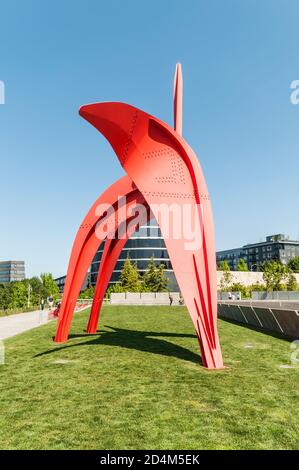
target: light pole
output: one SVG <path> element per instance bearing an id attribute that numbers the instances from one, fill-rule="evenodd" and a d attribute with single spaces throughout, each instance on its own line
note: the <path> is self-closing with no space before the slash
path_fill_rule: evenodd
<path id="1" fill-rule="evenodd" d="M 28 293 L 27 306 L 29 309 L 30 305 L 30 296 L 31 288 L 30 284 L 28 284 L 28 289 L 27 291 Z"/>

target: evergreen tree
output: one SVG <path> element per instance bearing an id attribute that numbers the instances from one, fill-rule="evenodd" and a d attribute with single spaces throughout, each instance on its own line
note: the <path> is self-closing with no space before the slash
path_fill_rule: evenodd
<path id="1" fill-rule="evenodd" d="M 219 265 L 219 269 L 224 272 L 230 271 L 230 266 L 227 260 L 222 260 L 224 261 L 221 261 Z"/>
<path id="2" fill-rule="evenodd" d="M 157 267 L 153 258 L 153 256 L 148 264 L 147 270 L 143 277 L 144 285 L 146 291 L 153 292 L 162 292 L 167 291 L 168 280 L 164 273 L 165 268 L 163 264 Z"/>
<path id="3" fill-rule="evenodd" d="M 237 265 L 237 271 L 241 271 L 246 272 L 248 271 L 248 267 L 247 264 L 243 258 L 240 258 Z"/>
<path id="4" fill-rule="evenodd" d="M 136 262 L 132 263 L 129 257 L 128 257 L 125 262 L 120 275 L 120 280 L 121 286 L 124 292 L 141 292 L 142 290 L 142 285 Z"/>

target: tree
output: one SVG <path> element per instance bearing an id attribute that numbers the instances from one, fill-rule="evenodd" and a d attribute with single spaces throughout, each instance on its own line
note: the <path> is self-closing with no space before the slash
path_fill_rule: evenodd
<path id="1" fill-rule="evenodd" d="M 267 291 L 275 291 L 282 290 L 283 286 L 282 285 L 283 282 L 288 282 L 291 273 L 289 268 L 281 263 L 276 261 L 265 262 L 264 267 L 263 278 L 266 285 Z"/>
<path id="2" fill-rule="evenodd" d="M 299 271 L 299 256 L 297 256 L 293 258 L 288 262 L 288 266 L 293 272 L 298 273 Z"/>
<path id="3" fill-rule="evenodd" d="M 290 273 L 286 284 L 286 289 L 289 291 L 295 291 L 299 290 L 299 286 L 297 282 L 296 277 L 295 278 L 294 274 Z"/>
<path id="4" fill-rule="evenodd" d="M 28 280 L 27 289 L 29 284 L 31 289 L 30 298 L 30 304 L 35 306 L 40 305 L 41 299 L 46 299 L 48 295 L 48 293 L 47 289 L 43 284 L 40 278 L 38 277 L 34 277 Z"/>
<path id="5" fill-rule="evenodd" d="M 222 271 L 222 275 L 220 283 L 220 289 L 223 291 L 228 291 L 232 282 L 233 277 L 230 271 L 230 267 L 228 262 L 225 260 L 220 262 L 220 270 Z"/>
<path id="6" fill-rule="evenodd" d="M 21 281 L 2 284 L 0 284 L 0 309 L 6 310 L 9 309 L 16 309 L 21 310 L 27 308 L 28 302 L 28 290 L 30 285 L 30 306 L 36 306 L 40 304 L 41 299 L 47 299 L 51 294 L 55 301 L 59 295 L 59 290 L 51 274 L 41 274 L 41 278 L 35 277 Z"/>
<path id="7" fill-rule="evenodd" d="M 120 283 L 115 283 L 113 284 L 112 284 L 108 287 L 105 295 L 109 298 L 111 293 L 121 293 L 126 292 Z"/>
<path id="8" fill-rule="evenodd" d="M 250 284 L 252 285 L 248 286 L 248 289 L 250 293 L 250 295 L 253 291 L 257 291 L 261 292 L 266 290 L 266 286 L 263 284 L 259 282 L 258 282 L 254 284 Z"/>
<path id="9" fill-rule="evenodd" d="M 246 272 L 248 271 L 248 267 L 247 264 L 243 258 L 240 258 L 237 265 L 237 271 L 241 271 Z"/>
<path id="10" fill-rule="evenodd" d="M 128 292 L 141 292 L 142 288 L 141 278 L 140 277 L 137 266 L 137 263 L 132 263 L 129 257 L 128 257 L 125 262 L 122 269 L 120 276 L 120 282 L 123 289 Z"/>
<path id="11" fill-rule="evenodd" d="M 222 271 L 226 271 L 224 272 L 230 271 L 230 266 L 227 260 L 222 260 L 224 261 L 221 261 L 219 265 L 219 269 Z"/>
<path id="12" fill-rule="evenodd" d="M 12 291 L 11 284 L 1 284 L 0 287 L 0 309 L 6 310 L 10 308 L 10 306 L 12 299 Z"/>
<path id="13" fill-rule="evenodd" d="M 148 264 L 146 272 L 143 277 L 144 287 L 146 291 L 153 292 L 163 292 L 167 291 L 168 280 L 165 274 L 165 268 L 163 264 L 160 264 L 158 268 L 155 263 L 153 256 Z"/>
<path id="14" fill-rule="evenodd" d="M 56 283 L 53 278 L 52 274 L 50 273 L 41 273 L 40 277 L 45 290 L 44 292 L 46 293 L 47 297 L 52 296 L 54 301 L 56 301 L 59 296 L 59 289 Z"/>
<path id="15" fill-rule="evenodd" d="M 250 292 L 248 288 L 241 283 L 240 282 L 236 282 L 236 283 L 231 284 L 230 289 L 233 292 L 240 292 L 243 300 L 244 297 L 245 298 L 250 298 Z"/>
<path id="16" fill-rule="evenodd" d="M 24 308 L 27 306 L 28 298 L 28 294 L 27 287 L 25 282 L 13 282 L 12 285 L 12 292 L 11 301 L 9 305 L 9 308 L 13 309 L 20 308 Z"/>
<path id="17" fill-rule="evenodd" d="M 157 292 L 163 292 L 168 291 L 168 279 L 165 274 L 165 265 L 162 263 L 161 263 L 158 268 L 157 285 Z"/>

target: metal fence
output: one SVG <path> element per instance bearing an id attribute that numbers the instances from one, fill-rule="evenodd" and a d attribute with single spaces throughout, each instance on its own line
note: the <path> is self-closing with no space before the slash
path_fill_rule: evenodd
<path id="1" fill-rule="evenodd" d="M 257 291 L 253 291 L 251 296 L 253 300 L 290 300 L 299 301 L 299 292 L 297 291 L 277 291 L 269 292 L 263 291 L 259 292 Z"/>

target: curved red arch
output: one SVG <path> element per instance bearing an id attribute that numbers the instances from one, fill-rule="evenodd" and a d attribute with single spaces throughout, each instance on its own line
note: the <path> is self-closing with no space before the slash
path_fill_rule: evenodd
<path id="1" fill-rule="evenodd" d="M 147 205 L 143 197 L 132 182 L 129 177 L 125 176 L 109 187 L 96 201 L 88 212 L 78 231 L 72 248 L 63 296 L 58 318 L 58 323 L 54 342 L 63 342 L 67 340 L 73 314 L 80 290 L 87 272 L 100 244 L 107 238 L 113 240 L 115 233 L 120 227 L 121 223 L 127 223 L 127 219 L 126 212 L 118 208 L 117 203 L 120 197 L 125 198 L 126 204 L 126 208 L 130 206 L 135 207 L 140 204 Z M 96 226 L 102 227 L 105 223 L 110 229 L 105 235 L 96 230 Z M 107 206 L 116 208 L 114 212 L 105 216 L 105 209 Z"/>
<path id="2" fill-rule="evenodd" d="M 103 134 L 111 144 L 123 167 L 143 196 L 159 223 L 176 277 L 199 339 L 203 363 L 207 368 L 222 368 L 223 364 L 217 329 L 217 309 L 216 266 L 214 242 L 214 234 L 210 200 L 200 165 L 193 151 L 179 134 L 162 121 L 132 106 L 122 103 L 100 103 L 84 106 L 80 110 L 80 114 Z M 159 217 L 159 206 L 162 202 L 169 208 L 174 202 L 183 210 L 185 205 L 189 205 L 194 213 L 194 221 L 198 224 L 201 241 L 200 248 L 186 250 L 186 239 L 182 236 L 178 238 L 174 237 L 174 230 L 167 234 L 166 221 Z M 172 230 L 176 224 L 172 220 Z"/>
<path id="3" fill-rule="evenodd" d="M 87 328 L 87 333 L 96 333 L 98 325 L 99 317 L 100 312 L 104 296 L 116 264 L 119 258 L 121 252 L 130 236 L 135 232 L 136 228 L 134 225 L 130 225 L 125 232 L 125 237 L 119 239 L 117 236 L 113 239 L 107 239 L 104 248 L 98 272 L 93 302 Z M 139 204 L 143 204 L 146 208 L 146 212 L 142 214 L 141 218 L 139 220 L 139 224 L 142 225 L 151 219 L 151 213 L 141 194 L 138 192 L 136 199 L 136 208 Z"/>

